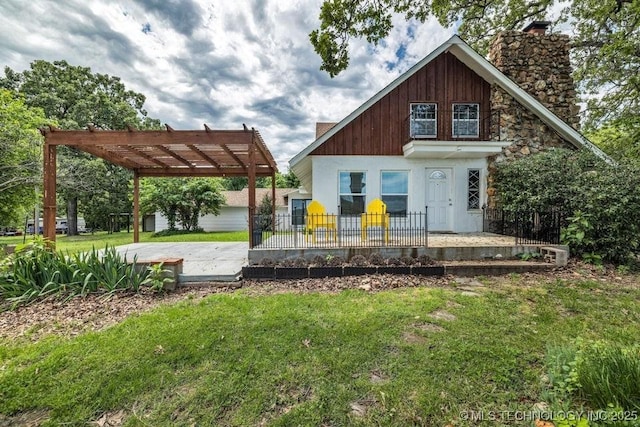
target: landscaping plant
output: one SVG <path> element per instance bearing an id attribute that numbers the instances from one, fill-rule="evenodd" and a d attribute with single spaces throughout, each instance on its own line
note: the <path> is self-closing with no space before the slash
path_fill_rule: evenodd
<path id="1" fill-rule="evenodd" d="M 131 264 L 112 247 L 106 247 L 104 251 L 93 250 L 70 255 L 53 249 L 42 239 L 36 239 L 32 243 L 20 248 L 13 254 L 0 261 L 0 300 L 7 301 L 15 306 L 28 303 L 52 295 L 66 299 L 98 292 L 112 293 L 119 291 L 139 292 L 149 275 L 149 271 L 145 269 L 138 269 L 136 265 L 136 257 Z"/>

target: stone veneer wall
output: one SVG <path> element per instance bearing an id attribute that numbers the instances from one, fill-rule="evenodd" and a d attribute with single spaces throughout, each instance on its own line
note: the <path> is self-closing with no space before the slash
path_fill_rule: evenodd
<path id="1" fill-rule="evenodd" d="M 570 39 L 567 35 L 551 34 L 538 34 L 511 31 L 500 33 L 492 43 L 489 52 L 489 60 L 502 72 L 567 123 L 577 129 L 579 125 L 579 108 L 576 104 L 576 93 L 569 60 Z M 556 133 L 499 87 L 495 86 L 492 88 L 491 105 L 493 116 L 499 113 L 500 121 L 500 140 L 513 142 L 500 153 L 489 159 L 488 196 L 490 206 L 496 206 L 496 191 L 493 185 L 497 163 L 523 157 L 551 147 L 575 148 L 560 138 Z"/>

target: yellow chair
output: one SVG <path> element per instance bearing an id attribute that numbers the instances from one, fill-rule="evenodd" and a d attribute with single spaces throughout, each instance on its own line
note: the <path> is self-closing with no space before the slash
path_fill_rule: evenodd
<path id="1" fill-rule="evenodd" d="M 309 232 L 311 232 L 314 244 L 316 241 L 316 230 L 323 228 L 332 233 L 335 242 L 337 239 L 337 216 L 333 214 L 328 214 L 322 204 L 314 200 L 307 207 L 307 214 L 306 225 L 307 233 L 305 233 L 307 242 L 309 237 Z"/>
<path id="2" fill-rule="evenodd" d="M 361 237 L 363 241 L 367 240 L 368 227 L 382 227 L 384 230 L 385 243 L 388 243 L 389 237 L 389 232 L 390 216 L 386 211 L 386 204 L 379 199 L 373 199 L 367 206 L 366 213 L 361 214 Z"/>

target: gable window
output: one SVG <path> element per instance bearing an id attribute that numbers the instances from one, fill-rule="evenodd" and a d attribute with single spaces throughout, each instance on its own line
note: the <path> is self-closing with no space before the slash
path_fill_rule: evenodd
<path id="1" fill-rule="evenodd" d="M 452 137 L 456 138 L 459 137 L 479 137 L 479 104 L 453 104 L 453 116 Z"/>
<path id="2" fill-rule="evenodd" d="M 407 212 L 408 198 L 408 189 L 409 173 L 406 171 L 381 171 L 381 195 L 382 201 L 386 204 L 387 212 L 392 216 L 406 216 Z"/>
<path id="3" fill-rule="evenodd" d="M 411 138 L 432 138 L 437 136 L 437 107 L 435 103 L 413 103 L 409 105 L 411 109 L 410 128 Z"/>
<path id="4" fill-rule="evenodd" d="M 480 189 L 481 185 L 480 180 L 480 169 L 468 169 L 468 198 L 467 209 L 470 210 L 480 209 Z"/>
<path id="5" fill-rule="evenodd" d="M 364 213 L 365 209 L 366 195 L 366 172 L 339 172 L 339 197 L 340 213 L 348 215 L 351 214 L 359 214 Z"/>

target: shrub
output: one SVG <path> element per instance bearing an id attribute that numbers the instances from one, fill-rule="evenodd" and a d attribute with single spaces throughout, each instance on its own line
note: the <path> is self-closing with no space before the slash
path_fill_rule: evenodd
<path id="1" fill-rule="evenodd" d="M 375 265 L 380 266 L 378 265 L 383 265 L 385 260 L 384 259 L 379 253 L 372 253 L 369 257 L 369 262 L 371 265 Z"/>
<path id="2" fill-rule="evenodd" d="M 342 266 L 345 262 L 344 258 L 343 258 L 340 256 L 334 256 L 329 259 L 328 261 L 328 265 L 334 267 Z"/>
<path id="3" fill-rule="evenodd" d="M 405 265 L 410 266 L 415 264 L 416 262 L 416 260 L 412 257 L 408 256 L 404 256 L 400 258 L 400 261 Z"/>
<path id="4" fill-rule="evenodd" d="M 368 263 L 366 258 L 362 255 L 354 255 L 350 260 L 350 264 L 354 266 L 366 266 Z"/>
<path id="5" fill-rule="evenodd" d="M 563 242 L 569 245 L 572 253 L 580 256 L 586 254 L 588 259 L 625 263 L 635 254 L 640 253 L 640 169 L 636 166 L 624 164 L 610 165 L 584 150 L 579 152 L 555 149 L 517 160 L 500 164 L 497 169 L 495 182 L 501 206 L 508 211 L 521 210 L 547 211 L 553 208 L 561 208 L 568 219 L 562 234 Z"/>
<path id="6" fill-rule="evenodd" d="M 293 265 L 294 267 L 303 268 L 308 266 L 308 261 L 303 257 L 299 257 L 295 259 Z"/>
<path id="7" fill-rule="evenodd" d="M 386 263 L 390 266 L 399 266 L 403 265 L 402 261 L 398 258 L 394 257 L 391 257 L 387 259 Z"/>
<path id="8" fill-rule="evenodd" d="M 423 266 L 428 266 L 434 264 L 434 262 L 428 255 L 424 254 L 418 256 L 417 260 L 420 265 Z"/>
<path id="9" fill-rule="evenodd" d="M 317 255 L 312 258 L 311 263 L 314 266 L 321 267 L 326 265 L 328 263 L 327 262 L 326 258 L 320 255 Z"/>
<path id="10" fill-rule="evenodd" d="M 271 267 L 275 266 L 276 262 L 272 259 L 267 257 L 264 258 L 263 257 L 259 264 L 262 266 Z"/>

